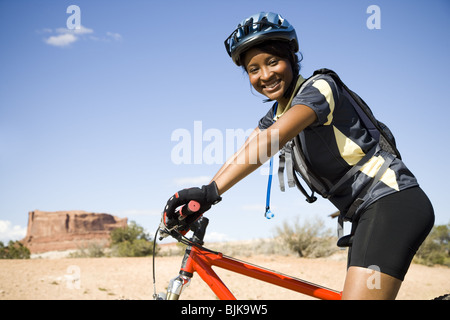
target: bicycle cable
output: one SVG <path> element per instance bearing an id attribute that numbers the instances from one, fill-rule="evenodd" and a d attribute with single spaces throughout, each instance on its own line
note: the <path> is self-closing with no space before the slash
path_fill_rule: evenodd
<path id="1" fill-rule="evenodd" d="M 155 300 L 159 297 L 158 296 L 156 288 L 156 275 L 155 266 L 156 246 L 156 241 L 161 229 L 161 226 L 158 226 L 154 236 L 153 243 L 152 264 L 153 291 L 154 291 L 153 295 L 153 299 Z M 180 233 L 175 230 L 171 230 L 173 231 L 171 232 L 175 231 L 176 234 L 178 234 L 178 237 L 176 238 L 179 242 L 189 246 L 190 245 L 197 245 L 191 241 Z"/>
<path id="2" fill-rule="evenodd" d="M 160 228 L 159 225 L 155 233 L 153 243 L 153 256 L 152 260 L 153 268 L 153 291 L 154 289 L 153 299 L 155 300 L 157 297 L 158 296 L 156 292 L 156 282 L 155 269 L 155 265 L 156 247 L 156 241 L 158 233 L 159 233 Z"/>

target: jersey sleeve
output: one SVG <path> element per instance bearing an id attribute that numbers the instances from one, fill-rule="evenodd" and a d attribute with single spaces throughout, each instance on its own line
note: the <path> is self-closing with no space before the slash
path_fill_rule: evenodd
<path id="1" fill-rule="evenodd" d="M 275 103 L 272 107 L 263 118 L 261 118 L 258 124 L 258 128 L 262 130 L 264 130 L 270 127 L 274 122 L 273 115 L 274 117 L 275 105 L 276 105 Z"/>
<path id="2" fill-rule="evenodd" d="M 311 125 L 313 126 L 322 125 L 327 125 L 331 124 L 335 107 L 335 101 L 338 101 L 336 85 L 332 78 L 326 75 L 323 75 L 307 84 L 305 88 L 298 94 L 294 98 L 291 105 L 292 106 L 301 104 L 310 107 L 317 114 L 317 121 Z"/>

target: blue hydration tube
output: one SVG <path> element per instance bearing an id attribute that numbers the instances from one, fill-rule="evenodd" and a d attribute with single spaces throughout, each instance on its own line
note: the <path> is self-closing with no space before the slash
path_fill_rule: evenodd
<path id="1" fill-rule="evenodd" d="M 270 207 L 270 202 L 271 190 L 273 171 L 273 157 L 270 158 L 269 173 L 268 182 L 266 200 L 265 216 L 268 220 L 274 217 L 274 213 L 271 212 Z M 273 117 L 275 118 L 276 113 L 277 111 L 278 103 L 275 103 Z"/>
<path id="2" fill-rule="evenodd" d="M 269 176 L 268 180 L 267 193 L 266 200 L 265 217 L 268 219 L 270 219 L 274 217 L 274 213 L 271 212 L 270 207 L 270 198 L 272 181 L 273 167 L 273 156 L 270 160 Z"/>

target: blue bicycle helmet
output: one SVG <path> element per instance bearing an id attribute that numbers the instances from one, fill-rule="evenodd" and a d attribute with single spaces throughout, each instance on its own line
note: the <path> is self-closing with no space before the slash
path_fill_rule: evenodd
<path id="1" fill-rule="evenodd" d="M 292 43 L 292 47 L 295 53 L 299 50 L 298 39 L 294 28 L 288 21 L 278 14 L 270 12 L 261 12 L 244 19 L 233 32 L 225 41 L 225 46 L 228 53 L 236 65 L 241 66 L 240 55 L 251 47 L 268 40 L 280 40 Z"/>

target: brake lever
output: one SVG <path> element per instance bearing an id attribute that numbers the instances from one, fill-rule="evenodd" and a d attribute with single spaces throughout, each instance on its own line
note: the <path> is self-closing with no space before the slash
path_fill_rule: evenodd
<path id="1" fill-rule="evenodd" d="M 169 229 L 164 223 L 164 214 L 163 212 L 162 216 L 159 228 L 160 228 L 159 233 L 160 234 L 159 241 L 163 240 L 164 239 L 169 236 L 171 236 L 177 239 L 178 237 L 177 232 L 178 226 L 177 225 L 172 228 Z"/>

